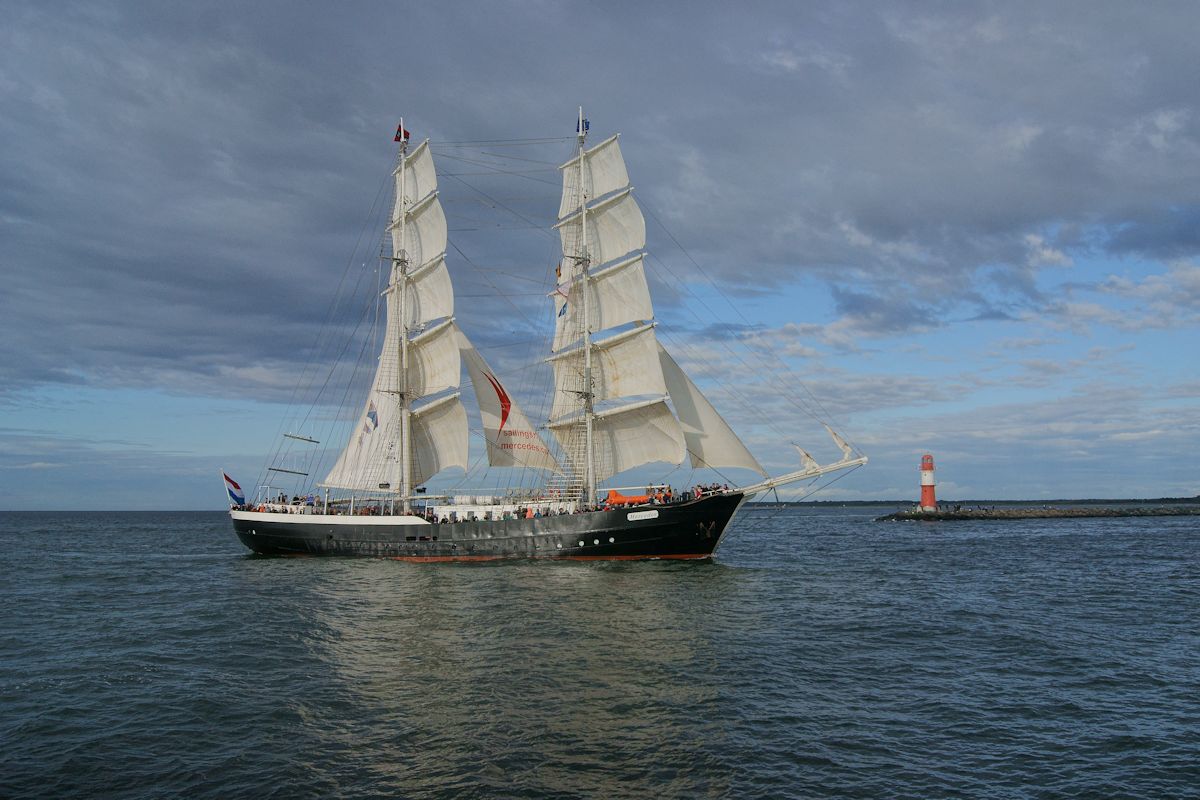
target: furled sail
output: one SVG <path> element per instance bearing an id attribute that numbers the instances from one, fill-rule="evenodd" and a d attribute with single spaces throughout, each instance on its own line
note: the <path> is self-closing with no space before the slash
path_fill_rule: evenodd
<path id="1" fill-rule="evenodd" d="M 580 159 L 582 158 L 583 195 L 590 200 L 623 188 L 630 183 L 618 141 L 619 133 L 559 166 L 563 174 L 564 187 L 558 216 L 561 220 L 579 207 L 580 170 Z"/>
<path id="2" fill-rule="evenodd" d="M 618 407 L 596 414 L 593 421 L 595 480 L 603 480 L 625 470 L 651 462 L 681 463 L 684 456 L 685 440 L 680 426 L 663 399 L 659 398 Z M 550 422 L 550 428 L 566 452 L 573 452 L 578 444 L 572 439 L 579 435 L 575 419 L 567 419 L 560 422 Z"/>
<path id="3" fill-rule="evenodd" d="M 591 273 L 587 281 L 577 278 L 558 287 L 552 296 L 555 306 L 555 333 L 552 349 L 556 352 L 578 341 L 583 335 L 583 287 L 586 283 L 588 314 L 588 329 L 594 331 L 615 327 L 635 321 L 650 320 L 653 316 L 653 309 L 643 266 L 644 254 L 639 254 Z"/>
<path id="4" fill-rule="evenodd" d="M 561 473 L 561 467 L 545 443 L 478 351 L 460 331 L 458 335 L 458 342 L 472 382 L 481 414 L 489 465 L 502 467 L 527 467 Z"/>
<path id="5" fill-rule="evenodd" d="M 666 387 L 657 353 L 657 345 L 652 325 L 643 325 L 612 337 L 592 343 L 592 382 L 591 391 L 594 402 L 598 403 L 623 397 L 642 395 L 666 395 Z M 557 421 L 576 411 L 579 406 L 578 387 L 582 386 L 584 378 L 584 352 L 581 346 L 554 356 L 548 359 L 554 369 L 556 392 L 552 402 L 551 419 Z"/>
<path id="6" fill-rule="evenodd" d="M 660 344 L 658 350 L 662 371 L 674 410 L 682 426 L 687 449 L 693 467 L 740 467 L 753 470 L 766 477 L 767 473 L 698 388 Z"/>

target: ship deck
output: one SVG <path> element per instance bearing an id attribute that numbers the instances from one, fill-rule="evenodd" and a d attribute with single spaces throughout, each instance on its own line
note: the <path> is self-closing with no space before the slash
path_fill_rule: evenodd
<path id="1" fill-rule="evenodd" d="M 414 516 L 362 516 L 244 511 L 231 511 L 234 528 L 241 541 L 253 552 L 266 555 L 322 555 L 382 557 L 416 561 L 461 561 L 515 558 L 626 559 L 660 558 L 699 559 L 711 557 L 746 495 L 731 491 L 669 504 L 646 505 L 516 519 L 484 519 L 442 523 Z"/>

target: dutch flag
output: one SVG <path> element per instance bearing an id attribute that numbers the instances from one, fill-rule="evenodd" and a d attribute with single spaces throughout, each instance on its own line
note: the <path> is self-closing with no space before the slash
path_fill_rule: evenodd
<path id="1" fill-rule="evenodd" d="M 239 505 L 243 505 L 245 502 L 244 494 L 239 484 L 226 474 L 222 472 L 228 494 L 232 501 Z"/>

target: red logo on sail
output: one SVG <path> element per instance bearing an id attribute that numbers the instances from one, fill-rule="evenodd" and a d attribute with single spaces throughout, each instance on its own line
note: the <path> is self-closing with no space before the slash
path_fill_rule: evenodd
<path id="1" fill-rule="evenodd" d="M 501 411 L 501 420 L 498 432 L 502 431 L 510 412 L 512 404 L 511 400 L 502 386 L 494 376 L 489 373 L 483 373 L 496 392 L 500 403 Z"/>

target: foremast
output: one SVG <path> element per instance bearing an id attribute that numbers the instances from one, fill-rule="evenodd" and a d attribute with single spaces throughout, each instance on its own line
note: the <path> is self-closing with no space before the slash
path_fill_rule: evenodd
<path id="1" fill-rule="evenodd" d="M 345 447 L 321 486 L 370 496 L 389 495 L 409 513 L 415 488 L 444 468 L 468 466 L 468 424 L 459 389 L 461 368 L 460 335 L 454 321 L 454 292 L 446 265 L 447 223 L 438 195 L 436 174 L 428 138 L 412 150 L 402 122 L 394 140 L 400 145 L 395 171 L 395 199 L 388 229 L 391 241 L 389 280 L 383 294 L 386 312 L 384 339 L 368 397 Z"/>

